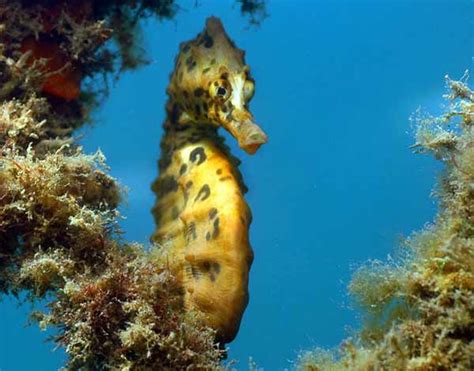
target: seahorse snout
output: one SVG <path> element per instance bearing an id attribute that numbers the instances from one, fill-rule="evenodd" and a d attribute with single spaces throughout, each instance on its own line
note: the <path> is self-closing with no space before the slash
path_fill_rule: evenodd
<path id="1" fill-rule="evenodd" d="M 254 154 L 258 150 L 261 145 L 266 143 L 268 139 L 267 136 L 261 128 L 251 120 L 246 120 L 242 122 L 237 120 L 233 120 L 223 126 L 237 139 L 239 145 L 243 150 L 249 154 Z"/>
<path id="2" fill-rule="evenodd" d="M 239 102 L 240 107 L 236 106 L 228 113 L 219 112 L 218 119 L 219 124 L 232 134 L 232 136 L 237 139 L 240 148 L 249 154 L 254 154 L 259 148 L 259 147 L 267 142 L 268 138 L 264 131 L 254 122 L 252 114 L 246 109 L 243 104 Z"/>

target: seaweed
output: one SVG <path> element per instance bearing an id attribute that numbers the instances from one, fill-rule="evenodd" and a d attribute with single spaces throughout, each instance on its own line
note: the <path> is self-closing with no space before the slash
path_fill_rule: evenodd
<path id="1" fill-rule="evenodd" d="M 14 101 L 4 103 L 0 108 L 3 114 L 2 151 L 0 157 L 0 290 L 5 294 L 19 295 L 25 291 L 30 301 L 47 300 L 49 311 L 32 315 L 42 327 L 53 326 L 59 330 L 54 342 L 64 347 L 69 357 L 67 365 L 69 369 L 94 369 L 115 368 L 142 369 L 157 367 L 161 369 L 202 368 L 218 368 L 223 351 L 214 342 L 214 332 L 201 324 L 196 314 L 187 316 L 182 311 L 181 294 L 175 279 L 169 272 L 167 264 L 156 247 L 148 253 L 143 246 L 122 243 L 117 221 L 121 190 L 116 181 L 108 175 L 103 153 L 87 155 L 65 143 L 50 144 L 47 121 L 38 121 L 33 113 L 36 106 L 44 107 L 44 98 L 33 97 L 25 103 Z M 25 149 L 20 145 L 28 142 L 28 138 L 32 138 Z M 60 146 L 53 152 L 48 150 Z"/>

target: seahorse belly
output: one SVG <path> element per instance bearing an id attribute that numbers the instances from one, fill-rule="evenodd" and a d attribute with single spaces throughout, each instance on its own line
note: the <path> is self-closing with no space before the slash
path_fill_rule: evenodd
<path id="1" fill-rule="evenodd" d="M 217 330 L 218 341 L 229 342 L 234 338 L 238 330 L 242 316 L 248 302 L 248 276 L 253 254 L 249 244 L 248 231 L 251 220 L 251 214 L 243 196 L 243 191 L 238 179 L 238 172 L 230 162 L 228 156 L 211 140 L 204 140 L 195 144 L 186 144 L 173 152 L 170 164 L 161 174 L 154 186 L 159 198 L 154 210 L 158 227 L 152 239 L 163 246 L 171 257 L 169 260 L 173 271 L 181 281 L 184 289 L 184 301 L 186 309 L 195 309 L 204 314 L 208 325 Z"/>

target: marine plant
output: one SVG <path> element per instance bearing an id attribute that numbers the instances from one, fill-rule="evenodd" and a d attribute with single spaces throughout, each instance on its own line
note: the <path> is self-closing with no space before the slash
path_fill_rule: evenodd
<path id="1" fill-rule="evenodd" d="M 179 9 L 173 0 L 148 1 L 144 0 L 126 1 L 0 0 L 0 289 L 3 294 L 19 295 L 25 293 L 29 300 L 47 302 L 47 311 L 32 313 L 32 317 L 43 327 L 52 326 L 58 330 L 53 340 L 67 352 L 67 369 L 219 369 L 224 352 L 215 341 L 216 331 L 208 327 L 198 311 L 183 311 L 181 283 L 171 270 L 162 250 L 125 242 L 121 239 L 117 219 L 122 192 L 118 183 L 110 176 L 102 153 L 84 154 L 72 137 L 73 131 L 88 121 L 90 112 L 107 91 L 108 76 L 143 64 L 147 60 L 139 45 L 139 20 L 150 15 L 163 19 L 171 18 Z M 242 11 L 247 14 L 253 1 L 241 1 Z"/>
<path id="2" fill-rule="evenodd" d="M 298 368 L 303 370 L 474 370 L 474 93 L 468 86 L 464 78 L 458 82 L 446 77 L 449 93 L 445 97 L 449 103 L 445 113 L 439 117 L 419 114 L 414 117 L 417 124 L 416 142 L 413 148 L 418 152 L 431 154 L 444 164 L 444 170 L 435 193 L 439 201 L 439 211 L 434 222 L 406 239 L 400 258 L 386 263 L 374 261 L 356 271 L 349 288 L 357 305 L 361 308 L 364 322 L 362 329 L 354 338 L 345 341 L 337 353 L 320 349 L 300 354 Z"/>

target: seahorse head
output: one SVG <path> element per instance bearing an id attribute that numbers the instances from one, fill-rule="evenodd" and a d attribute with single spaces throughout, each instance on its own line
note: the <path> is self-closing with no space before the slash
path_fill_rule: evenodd
<path id="1" fill-rule="evenodd" d="M 205 29 L 194 39 L 180 44 L 180 52 L 176 60 L 176 65 L 167 91 L 170 97 L 169 108 L 171 118 L 175 123 L 183 125 L 193 124 L 222 126 L 234 136 L 242 149 L 251 154 L 255 153 L 259 147 L 267 141 L 267 136 L 254 121 L 248 105 L 253 96 L 255 87 L 254 82 L 250 75 L 250 67 L 244 63 L 244 51 L 237 48 L 227 35 L 219 19 L 212 17 L 207 20 Z"/>

